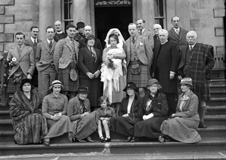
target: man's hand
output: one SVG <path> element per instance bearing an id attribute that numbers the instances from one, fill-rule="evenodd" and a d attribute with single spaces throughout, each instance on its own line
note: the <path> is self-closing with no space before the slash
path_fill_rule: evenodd
<path id="1" fill-rule="evenodd" d="M 89 72 L 87 72 L 86 75 L 91 79 L 95 78 L 94 77 L 94 74 L 93 74 Z"/>
<path id="2" fill-rule="evenodd" d="M 100 70 L 98 70 L 94 73 L 94 77 L 97 78 L 99 76 L 100 72 Z"/>
<path id="3" fill-rule="evenodd" d="M 32 79 L 32 77 L 29 73 L 27 76 L 28 79 Z"/>

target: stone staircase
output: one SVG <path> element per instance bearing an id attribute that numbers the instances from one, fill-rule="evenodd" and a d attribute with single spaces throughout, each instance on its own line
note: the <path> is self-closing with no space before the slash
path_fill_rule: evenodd
<path id="1" fill-rule="evenodd" d="M 152 142 L 140 142 L 128 143 L 121 141 L 126 138 L 112 132 L 112 143 L 100 143 L 98 139 L 98 134 L 94 133 L 92 137 L 97 143 L 72 143 L 67 140 L 66 135 L 53 139 L 51 139 L 51 145 L 47 147 L 41 144 L 35 145 L 18 145 L 14 143 L 13 136 L 13 131 L 9 114 L 8 107 L 0 107 L 0 156 L 13 155 L 32 154 L 55 153 L 87 153 L 94 152 L 98 153 L 125 154 L 144 154 L 155 153 L 159 154 L 164 153 L 173 153 L 178 154 L 190 152 L 221 152 L 226 151 L 226 83 L 225 79 L 219 79 L 215 80 L 211 80 L 210 86 L 211 88 L 211 100 L 208 104 L 207 114 L 205 118 L 205 121 L 208 127 L 208 128 L 198 130 L 202 138 L 202 142 L 195 144 L 183 144 L 179 142 L 170 142 L 166 143 Z"/>

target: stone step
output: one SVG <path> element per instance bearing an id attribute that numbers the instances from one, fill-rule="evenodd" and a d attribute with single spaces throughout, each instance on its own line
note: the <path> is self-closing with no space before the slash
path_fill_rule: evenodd
<path id="1" fill-rule="evenodd" d="M 213 139 L 211 138 L 207 138 L 202 140 L 202 142 L 195 144 L 185 144 L 178 142 L 169 142 L 165 143 L 153 142 L 136 142 L 132 143 L 128 142 L 114 141 L 110 143 L 102 143 L 98 142 L 94 143 L 74 143 L 52 144 L 47 147 L 41 144 L 37 145 L 17 145 L 13 143 L 5 143 L 7 144 L 1 143 L 0 146 L 0 156 L 13 155 L 39 154 L 52 153 L 82 153 L 111 154 L 142 154 L 155 153 L 159 154 L 164 153 L 171 153 L 178 154 L 182 152 L 201 152 L 199 153 L 206 152 L 216 152 L 214 151 L 222 152 L 226 150 L 226 142 L 225 138 L 217 138 Z"/>
<path id="2" fill-rule="evenodd" d="M 208 106 L 207 109 L 206 115 L 226 115 L 226 106 Z"/>
<path id="3" fill-rule="evenodd" d="M 9 111 L 7 110 L 0 110 L 0 120 L 3 119 L 10 119 Z"/>
<path id="4" fill-rule="evenodd" d="M 206 115 L 204 120 L 206 125 L 209 127 L 212 126 L 226 126 L 226 115 Z"/>
<path id="5" fill-rule="evenodd" d="M 206 138 L 223 137 L 226 139 L 226 126 L 208 126 L 208 128 L 198 128 L 198 132 L 199 132 L 202 138 Z M 0 131 L 0 142 L 5 143 L 10 142 L 14 142 L 14 137 L 13 139 L 14 133 L 14 131 Z M 67 140 L 67 135 L 64 135 L 59 137 L 51 139 L 51 143 L 56 144 L 66 143 L 70 143 L 68 139 Z M 126 137 L 122 135 L 115 133 L 111 132 L 111 137 L 113 141 L 122 141 L 127 138 Z M 93 139 L 98 142 L 100 141 L 97 132 L 95 132 L 91 135 L 92 139 Z"/>
<path id="6" fill-rule="evenodd" d="M 210 101 L 207 102 L 207 105 L 210 106 L 226 106 L 226 97 L 219 97 L 221 98 L 217 97 L 213 97 L 215 98 L 211 98 Z"/>

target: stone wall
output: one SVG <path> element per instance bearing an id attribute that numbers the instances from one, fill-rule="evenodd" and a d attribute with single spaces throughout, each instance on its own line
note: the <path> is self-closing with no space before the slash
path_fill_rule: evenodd
<path id="1" fill-rule="evenodd" d="M 15 33 L 20 31 L 25 33 L 26 37 L 26 39 L 29 35 L 31 26 L 36 25 L 38 26 L 38 21 L 39 1 L 37 0 L 0 0 L 0 52 L 7 50 L 13 45 L 14 39 L 14 35 Z"/>

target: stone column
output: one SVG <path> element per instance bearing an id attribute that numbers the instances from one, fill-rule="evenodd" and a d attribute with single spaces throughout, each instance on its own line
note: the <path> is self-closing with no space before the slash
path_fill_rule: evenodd
<path id="1" fill-rule="evenodd" d="M 54 24 L 54 0 L 39 0 L 39 35 L 40 39 L 44 40 L 45 39 L 46 27 L 49 26 L 53 26 Z"/>
<path id="2" fill-rule="evenodd" d="M 73 14 L 74 24 L 75 24 L 80 21 L 82 21 L 87 25 L 91 25 L 91 21 L 90 14 L 91 14 L 90 9 L 90 4 L 89 0 L 76 0 L 74 1 L 73 2 Z"/>

